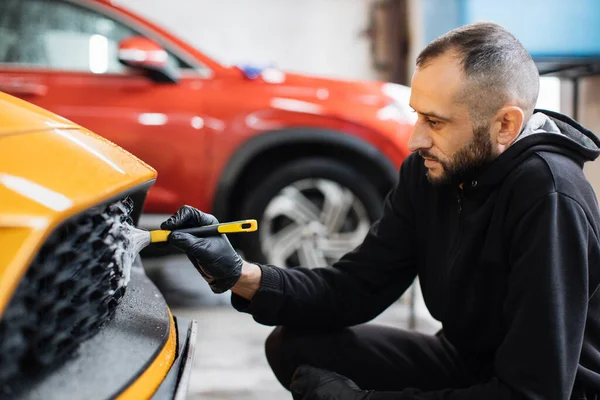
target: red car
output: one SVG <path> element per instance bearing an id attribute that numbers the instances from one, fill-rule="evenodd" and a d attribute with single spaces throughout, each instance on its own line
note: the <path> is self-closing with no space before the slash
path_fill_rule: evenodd
<path id="1" fill-rule="evenodd" d="M 141 225 L 152 228 L 185 203 L 216 215 L 221 221 L 251 218 L 259 220 L 258 233 L 234 235 L 230 238 L 248 259 L 286 266 L 325 266 L 361 242 L 370 224 L 379 216 L 383 197 L 394 183 L 399 165 L 409 153 L 406 144 L 416 117 L 408 105 L 410 88 L 392 83 L 361 81 L 342 81 L 288 73 L 272 68 L 222 65 L 156 25 L 106 0 L 1 0 L 0 5 L 0 90 L 18 96 L 63 116 L 94 131 L 146 161 L 158 171 L 157 181 L 147 196 Z"/>

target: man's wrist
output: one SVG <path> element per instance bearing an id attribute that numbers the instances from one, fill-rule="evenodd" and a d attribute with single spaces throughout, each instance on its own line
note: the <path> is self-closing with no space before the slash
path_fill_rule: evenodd
<path id="1" fill-rule="evenodd" d="M 251 300 L 258 290 L 259 290 L 262 276 L 262 269 L 257 265 L 243 260 L 241 275 L 237 282 L 231 289 L 232 292 L 241 297 L 249 301 Z"/>

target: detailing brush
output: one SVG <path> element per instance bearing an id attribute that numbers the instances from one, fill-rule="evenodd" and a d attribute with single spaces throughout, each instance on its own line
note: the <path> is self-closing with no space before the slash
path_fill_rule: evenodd
<path id="1" fill-rule="evenodd" d="M 178 229 L 177 232 L 187 233 L 197 237 L 203 237 L 216 236 L 220 234 L 238 233 L 249 232 L 253 232 L 257 230 L 257 221 L 253 219 L 215 224 L 192 228 L 182 229 Z M 152 243 L 166 242 L 172 231 L 164 230 L 147 230 L 141 229 L 128 225 L 127 228 L 130 234 L 131 240 L 131 248 L 130 250 L 132 254 L 137 254 L 146 247 Z"/>

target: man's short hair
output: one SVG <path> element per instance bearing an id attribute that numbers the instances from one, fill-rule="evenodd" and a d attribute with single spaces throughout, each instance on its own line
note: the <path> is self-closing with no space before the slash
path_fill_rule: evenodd
<path id="1" fill-rule="evenodd" d="M 435 58 L 450 51 L 455 52 L 460 59 L 466 83 L 457 100 L 467 105 L 474 124 L 485 124 L 505 103 L 515 103 L 524 110 L 526 120 L 532 115 L 539 93 L 539 72 L 530 54 L 518 40 L 508 30 L 494 23 L 475 23 L 457 28 L 435 39 L 422 50 L 416 61 L 417 67 L 424 67 Z"/>

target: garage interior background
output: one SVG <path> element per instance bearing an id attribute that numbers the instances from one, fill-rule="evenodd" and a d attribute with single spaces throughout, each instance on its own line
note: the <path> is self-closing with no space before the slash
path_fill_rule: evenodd
<path id="1" fill-rule="evenodd" d="M 300 2 L 289 0 L 169 0 L 114 0 L 166 28 L 224 64 L 274 65 L 284 70 L 344 79 L 386 80 L 409 85 L 417 53 L 432 39 L 455 27 L 478 20 L 496 21 L 511 30 L 537 59 L 556 61 L 560 67 L 583 64 L 583 69 L 576 70 L 577 80 L 552 76 L 542 78 L 538 107 L 562 112 L 579 120 L 583 125 L 600 135 L 600 74 L 589 74 L 588 65 L 600 65 L 600 3 L 596 0 L 527 0 L 506 0 L 501 3 L 484 0 L 304 0 Z M 596 192 L 600 196 L 600 160 L 587 164 L 585 171 Z M 430 317 L 418 293 L 416 314 L 421 317 Z M 532 14 L 544 24 L 537 24 L 531 20 Z"/>
<path id="2" fill-rule="evenodd" d="M 349 79 L 379 79 L 409 84 L 416 55 L 434 37 L 465 22 L 459 11 L 468 4 L 484 4 L 484 16 L 486 0 L 306 0 L 299 2 L 288 0 L 221 0 L 217 2 L 209 0 L 172 0 L 167 2 L 160 0 L 114 0 L 115 3 L 126 6 L 180 36 L 211 56 L 226 64 L 243 64 L 252 63 L 260 65 L 274 64 L 282 69 L 297 72 Z M 547 104 L 558 106 L 556 99 L 546 99 Z M 556 88 L 557 84 L 548 79 L 547 87 Z"/>
<path id="3" fill-rule="evenodd" d="M 558 0 L 529 0 L 525 6 L 516 0 L 502 2 L 502 6 L 486 0 L 306 0 L 299 2 L 288 0 L 221 0 L 217 2 L 209 0 L 170 0 L 116 0 L 115 3 L 124 5 L 167 28 L 223 63 L 236 64 L 274 65 L 285 70 L 338 78 L 387 80 L 409 85 L 415 58 L 426 43 L 449 29 L 474 20 L 485 19 L 501 23 L 513 31 L 533 53 L 543 51 L 571 55 L 594 62 L 600 54 L 599 30 L 600 2 L 593 0 L 577 0 L 573 2 Z M 600 132 L 600 115 L 594 112 L 600 104 L 600 75 L 581 77 L 576 89 L 572 80 L 543 77 L 538 107 L 564 112 L 572 117 L 577 104 L 577 119 L 596 132 Z M 586 171 L 596 190 L 600 193 L 600 160 L 586 167 Z M 539 15 L 538 19 L 546 22 L 537 29 L 530 29 L 529 15 Z M 547 36 L 543 30 L 554 30 L 554 34 Z M 561 26 L 561 32 L 556 32 L 556 26 Z"/>

